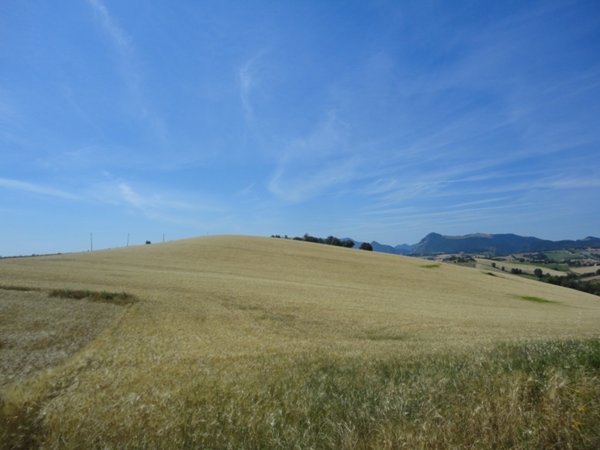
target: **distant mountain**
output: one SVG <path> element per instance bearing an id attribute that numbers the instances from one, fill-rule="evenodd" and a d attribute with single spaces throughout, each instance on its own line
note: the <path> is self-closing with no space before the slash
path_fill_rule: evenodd
<path id="1" fill-rule="evenodd" d="M 398 254 L 407 255 L 413 254 L 415 249 L 415 244 L 409 245 L 411 244 L 399 244 L 401 245 L 396 245 L 394 248 Z"/>
<path id="2" fill-rule="evenodd" d="M 419 255 L 427 255 L 443 253 L 487 253 L 497 255 L 505 255 L 513 253 L 539 252 L 575 248 L 586 248 L 591 247 L 600 248 L 600 239 L 589 236 L 582 240 L 567 240 L 555 241 L 545 240 L 534 237 L 525 237 L 512 234 L 472 234 L 461 236 L 445 236 L 435 233 L 430 233 L 414 246 L 412 254 Z"/>
<path id="3" fill-rule="evenodd" d="M 372 241 L 371 244 L 373 246 L 373 250 L 379 252 L 394 254 L 403 255 L 408 255 L 413 253 L 414 249 L 414 245 L 403 244 L 394 246 L 383 244 L 376 241 Z"/>
<path id="4" fill-rule="evenodd" d="M 584 248 L 600 248 L 600 238 L 589 236 L 581 240 L 567 240 L 555 241 L 545 240 L 534 237 L 525 237 L 513 234 L 492 234 L 478 233 L 461 236 L 448 236 L 435 233 L 430 233 L 417 244 L 403 244 L 394 246 L 373 241 L 371 243 L 374 251 L 391 254 L 421 256 L 448 253 L 476 253 L 481 254 L 485 253 L 499 256 L 517 253 L 542 252 L 556 250 Z M 354 248 L 359 248 L 362 242 L 354 240 Z"/>

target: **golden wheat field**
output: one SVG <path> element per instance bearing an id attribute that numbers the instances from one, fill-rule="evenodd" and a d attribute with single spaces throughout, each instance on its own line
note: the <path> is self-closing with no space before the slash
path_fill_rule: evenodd
<path id="1" fill-rule="evenodd" d="M 0 390 L 1 394 L 0 437 L 4 448 L 485 448 L 593 448 L 600 444 L 600 299 L 596 296 L 514 276 L 402 257 L 279 239 L 232 236 L 218 236 L 90 253 L 0 260 Z M 114 302 L 102 293 L 125 293 L 132 301 Z M 70 299 L 69 291 L 88 293 Z"/>

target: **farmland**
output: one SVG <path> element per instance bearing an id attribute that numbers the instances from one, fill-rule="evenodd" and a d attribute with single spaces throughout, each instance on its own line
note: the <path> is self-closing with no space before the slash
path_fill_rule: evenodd
<path id="1" fill-rule="evenodd" d="M 476 258 L 476 267 L 477 267 L 483 270 L 502 270 L 503 266 L 505 271 L 511 272 L 514 269 L 518 269 L 524 273 L 533 276 L 535 268 L 541 268 L 543 272 L 555 276 L 562 276 L 566 275 L 565 271 L 557 270 L 542 264 L 523 263 L 510 261 L 501 261 L 499 262 L 483 258 Z"/>
<path id="2" fill-rule="evenodd" d="M 7 371 L 1 382 L 0 442 L 6 447 L 87 448 L 201 447 L 220 448 L 386 448 L 452 445 L 456 447 L 573 446 L 594 448 L 600 441 L 600 373 L 600 303 L 596 296 L 510 275 L 423 260 L 292 241 L 224 235 L 108 251 L 0 261 L 0 356 Z M 19 356 L 31 355 L 34 348 L 38 352 L 30 364 L 18 366 Z M 44 348 L 52 350 L 57 357 L 42 357 Z"/>

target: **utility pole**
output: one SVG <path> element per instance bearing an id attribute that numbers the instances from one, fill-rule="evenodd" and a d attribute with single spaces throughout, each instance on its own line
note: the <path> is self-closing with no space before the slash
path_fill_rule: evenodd
<path id="1" fill-rule="evenodd" d="M 127 237 L 127 241 L 126 245 L 128 248 L 130 239 L 130 235 L 128 232 Z"/>
<path id="2" fill-rule="evenodd" d="M 164 244 L 165 240 L 165 233 L 163 233 L 162 243 L 163 242 Z"/>
<path id="3" fill-rule="evenodd" d="M 91 231 L 90 234 L 90 252 L 93 252 L 93 235 Z"/>

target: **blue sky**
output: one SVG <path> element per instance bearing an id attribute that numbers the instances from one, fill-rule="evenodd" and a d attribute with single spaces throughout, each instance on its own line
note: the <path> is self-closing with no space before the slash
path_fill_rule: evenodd
<path id="1" fill-rule="evenodd" d="M 597 1 L 482 2 L 466 1 L 315 1 L 247 2 L 71 0 L 58 2 L 3 1 L 0 7 L 0 255 L 86 250 L 92 231 L 96 248 L 106 248 L 138 243 L 211 234 L 294 235 L 331 235 L 392 244 L 417 242 L 427 233 L 511 232 L 551 239 L 581 238 L 600 233 L 600 5 Z"/>

